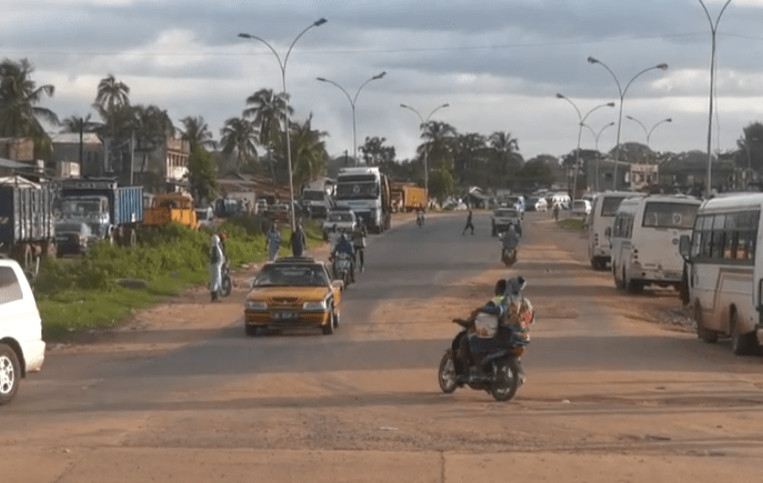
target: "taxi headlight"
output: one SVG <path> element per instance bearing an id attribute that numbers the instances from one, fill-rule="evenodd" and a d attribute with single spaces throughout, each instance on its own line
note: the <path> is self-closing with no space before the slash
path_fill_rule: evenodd
<path id="1" fill-rule="evenodd" d="M 325 300 L 318 302 L 313 301 L 311 302 L 305 302 L 303 305 L 303 310 L 308 311 L 327 311 L 327 304 Z"/>
<path id="2" fill-rule="evenodd" d="M 267 303 L 260 301 L 247 301 L 246 304 L 246 310 L 261 311 L 266 311 L 267 309 Z"/>

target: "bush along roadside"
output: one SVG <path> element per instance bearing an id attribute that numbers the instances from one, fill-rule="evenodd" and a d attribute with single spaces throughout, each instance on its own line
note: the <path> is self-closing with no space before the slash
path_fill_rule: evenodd
<path id="1" fill-rule="evenodd" d="M 208 259 L 210 236 L 215 232 L 225 231 L 228 235 L 226 249 L 232 268 L 267 259 L 263 228 L 267 228 L 267 221 L 257 217 L 242 216 L 229 219 L 213 230 L 192 231 L 175 223 L 161 228 L 143 229 L 139 235 L 141 243 L 133 248 L 113 246 L 103 242 L 95 245 L 82 257 L 75 259 L 44 259 L 34 285 L 34 289 L 43 324 L 43 335 L 46 340 L 64 340 L 83 330 L 113 327 L 132 315 L 135 310 L 148 307 L 195 285 L 207 284 L 209 280 Z M 313 248 L 323 243 L 320 225 L 316 222 L 308 222 L 304 225 L 309 248 Z M 281 256 L 290 255 L 289 242 L 290 228 L 282 228 Z"/>
<path id="2" fill-rule="evenodd" d="M 578 218 L 566 218 L 559 221 L 559 225 L 563 228 L 575 231 L 583 231 L 585 228 L 585 220 Z"/>

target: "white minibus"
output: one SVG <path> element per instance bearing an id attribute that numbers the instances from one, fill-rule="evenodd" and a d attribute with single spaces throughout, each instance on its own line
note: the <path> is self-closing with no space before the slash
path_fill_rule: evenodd
<path id="1" fill-rule="evenodd" d="M 700 201 L 692 197 L 680 195 L 655 195 L 626 199 L 622 201 L 615 216 L 611 230 L 608 230 L 612 244 L 611 257 L 612 271 L 616 287 L 631 292 L 638 292 L 646 285 L 673 286 L 679 289 L 682 279 L 684 261 L 679 251 L 679 243 L 681 235 L 690 235 L 692 229 Z"/>
<path id="2" fill-rule="evenodd" d="M 596 194 L 592 203 L 592 208 L 586 222 L 586 227 L 588 235 L 588 254 L 591 265 L 594 269 L 601 270 L 605 269 L 611 258 L 611 251 L 610 240 L 606 237 L 605 232 L 606 228 L 611 227 L 613 220 L 621 202 L 626 198 L 645 195 L 636 192 L 618 191 L 608 191 Z"/>
<path id="3" fill-rule="evenodd" d="M 763 341 L 763 328 L 760 324 L 761 292 L 763 288 L 763 257 L 757 248 L 759 237 L 763 232 L 760 228 L 763 203 L 763 194 L 744 193 L 720 196 L 703 202 L 698 212 L 691 237 L 683 236 L 681 240 L 681 253 L 687 263 L 688 302 L 691 304 L 699 338 L 712 344 L 720 337 L 730 337 L 732 341 L 732 351 L 739 355 L 757 354 Z"/>

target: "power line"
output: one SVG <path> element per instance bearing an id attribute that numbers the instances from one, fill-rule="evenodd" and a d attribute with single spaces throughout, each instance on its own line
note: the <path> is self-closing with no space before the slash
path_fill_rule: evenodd
<path id="1" fill-rule="evenodd" d="M 350 55 L 357 54 L 390 53 L 444 52 L 490 50 L 547 47 L 620 43 L 648 40 L 664 40 L 680 38 L 705 37 L 704 32 L 687 32 L 683 33 L 621 37 L 612 37 L 597 39 L 588 39 L 535 42 L 502 43 L 466 46 L 422 47 L 363 49 L 318 49 L 314 50 L 302 49 L 301 53 L 312 55 L 331 55 L 335 54 Z M 169 51 L 165 52 L 145 51 L 84 51 L 74 52 L 70 50 L 58 50 L 0 49 L 0 53 L 7 55 L 54 55 L 58 56 L 73 55 L 104 56 L 115 56 L 128 55 L 148 57 L 236 57 L 258 55 L 271 55 L 270 52 L 236 52 L 214 51 L 201 52 L 197 51 L 189 52 L 183 52 Z M 738 37 L 750 40 L 763 40 L 763 37 L 737 35 L 729 35 L 729 37 Z"/>

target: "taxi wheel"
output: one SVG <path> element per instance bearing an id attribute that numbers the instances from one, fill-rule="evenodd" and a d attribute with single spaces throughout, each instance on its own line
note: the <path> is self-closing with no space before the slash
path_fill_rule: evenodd
<path id="1" fill-rule="evenodd" d="M 329 316 L 329 322 L 322 326 L 322 331 L 324 335 L 330 335 L 334 334 L 336 326 L 336 317 L 334 313 L 333 306 Z"/>
<path id="2" fill-rule="evenodd" d="M 14 397 L 18 389 L 21 376 L 21 371 L 20 364 L 15 352 L 7 344 L 0 344 L 0 406 L 9 403 Z"/>
<path id="3" fill-rule="evenodd" d="M 253 326 L 245 325 L 245 332 L 247 336 L 257 336 L 259 333 L 259 329 L 257 326 Z"/>

